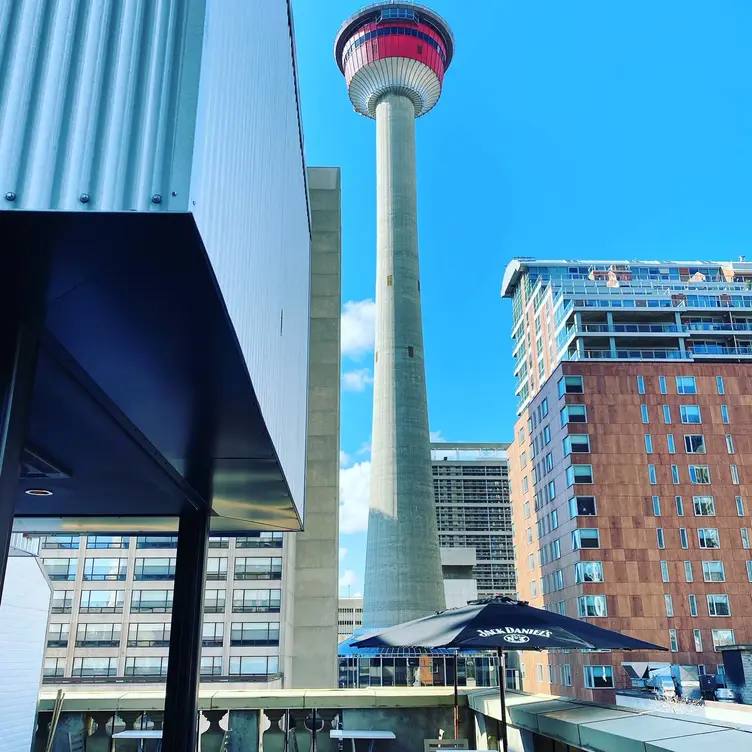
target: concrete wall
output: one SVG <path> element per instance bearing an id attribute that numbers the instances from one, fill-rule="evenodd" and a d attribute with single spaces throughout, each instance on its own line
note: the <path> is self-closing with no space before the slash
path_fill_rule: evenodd
<path id="1" fill-rule="evenodd" d="M 305 532 L 296 535 L 295 544 L 293 656 L 290 679 L 284 683 L 286 687 L 309 688 L 337 688 L 338 561 L 340 374 L 341 250 L 341 185 L 339 168 L 312 168 L 308 170 L 312 224 L 311 276 L 311 319 L 309 351 L 308 424 L 306 475 L 306 511 Z"/>
<path id="2" fill-rule="evenodd" d="M 36 720 L 37 700 L 41 681 L 51 590 L 37 558 L 27 555 L 9 556 L 0 613 L 0 752 L 18 752 L 30 749 Z"/>

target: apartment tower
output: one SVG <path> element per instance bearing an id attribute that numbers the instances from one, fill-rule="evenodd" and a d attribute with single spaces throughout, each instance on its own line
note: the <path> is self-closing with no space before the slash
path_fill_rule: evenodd
<path id="1" fill-rule="evenodd" d="M 669 648 L 669 653 L 576 652 L 521 655 L 525 689 L 610 701 L 614 689 L 631 686 L 632 679 L 641 678 L 649 665 L 668 662 L 711 674 L 722 670 L 721 647 L 752 641 L 752 564 L 750 507 L 752 392 L 752 264 L 744 262 L 542 261 L 525 258 L 511 261 L 504 276 L 502 296 L 512 299 L 517 412 L 514 441 L 509 450 L 519 594 L 533 605 L 587 620 Z"/>

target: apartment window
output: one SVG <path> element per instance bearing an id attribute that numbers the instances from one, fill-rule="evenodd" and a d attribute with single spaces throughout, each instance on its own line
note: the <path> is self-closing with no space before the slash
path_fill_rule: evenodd
<path id="1" fill-rule="evenodd" d="M 206 589 L 204 596 L 204 613 L 225 613 L 225 608 L 226 595 L 225 590 L 210 589 Z"/>
<path id="2" fill-rule="evenodd" d="M 555 670 L 555 666 L 550 663 L 547 666 L 548 680 L 549 684 L 556 683 L 554 674 Z"/>
<path id="3" fill-rule="evenodd" d="M 261 646 L 278 645 L 279 641 L 279 622 L 232 622 L 231 629 L 230 646 Z"/>
<path id="4" fill-rule="evenodd" d="M 675 454 L 676 452 L 674 437 L 672 434 L 668 434 L 667 437 L 668 454 Z"/>
<path id="5" fill-rule="evenodd" d="M 695 516 L 715 516 L 716 512 L 713 496 L 693 496 L 693 505 Z"/>
<path id="6" fill-rule="evenodd" d="M 550 515 L 551 525 L 551 530 L 554 530 L 558 528 L 558 510 L 553 510 Z"/>
<path id="7" fill-rule="evenodd" d="M 533 540 L 532 528 L 530 527 L 526 529 L 526 534 L 527 542 L 528 544 L 532 544 Z"/>
<path id="8" fill-rule="evenodd" d="M 46 678 L 59 678 L 64 676 L 66 659 L 63 657 L 59 658 L 45 658 L 44 662 L 43 675 Z"/>
<path id="9" fill-rule="evenodd" d="M 279 613 L 281 604 L 281 590 L 277 589 L 271 590 L 235 589 L 233 592 L 233 602 L 232 607 L 233 613 Z"/>
<path id="10" fill-rule="evenodd" d="M 687 531 L 686 528 L 680 528 L 679 533 L 680 531 L 680 540 L 682 549 L 687 549 L 689 548 Z"/>
<path id="11" fill-rule="evenodd" d="M 684 516 L 683 500 L 681 496 L 675 496 L 675 500 L 676 510 L 678 516 Z"/>
<path id="12" fill-rule="evenodd" d="M 694 643 L 696 652 L 703 652 L 702 633 L 700 629 L 693 629 L 693 635 Z"/>
<path id="13" fill-rule="evenodd" d="M 583 380 L 582 376 L 567 375 L 558 381 L 558 392 L 560 397 L 566 394 L 584 394 Z"/>
<path id="14" fill-rule="evenodd" d="M 672 480 L 673 484 L 677 485 L 680 483 L 679 470 L 678 465 L 671 465 L 671 472 Z"/>
<path id="15" fill-rule="evenodd" d="M 526 519 L 530 518 L 531 514 L 531 511 L 530 502 L 525 502 L 523 507 L 525 520 Z M 526 477 L 525 479 L 522 480 L 526 480 Z"/>
<path id="16" fill-rule="evenodd" d="M 165 581 L 174 580 L 176 562 L 176 558 L 168 558 L 157 557 L 153 558 L 136 558 L 134 568 L 134 580 L 141 581 Z"/>
<path id="17" fill-rule="evenodd" d="M 84 564 L 83 580 L 88 581 L 125 581 L 127 572 L 127 559 L 93 558 L 86 558 Z"/>
<path id="18" fill-rule="evenodd" d="M 561 425 L 563 426 L 569 423 L 587 423 L 587 411 L 585 405 L 570 404 L 572 405 L 567 405 L 560 411 L 561 419 Z"/>
<path id="19" fill-rule="evenodd" d="M 236 548 L 280 548 L 283 546 L 284 534 L 280 532 L 262 532 L 236 538 Z"/>
<path id="20" fill-rule="evenodd" d="M 531 571 L 535 569 L 535 556 L 534 554 L 530 554 L 528 559 L 529 569 Z"/>
<path id="21" fill-rule="evenodd" d="M 87 536 L 86 549 L 128 549 L 130 539 L 126 536 Z"/>
<path id="22" fill-rule="evenodd" d="M 55 581 L 74 581 L 76 578 L 77 564 L 77 559 L 59 558 L 44 558 L 42 562 L 50 580 Z"/>
<path id="23" fill-rule="evenodd" d="M 518 442 L 519 446 L 524 444 L 525 436 L 525 431 L 524 427 L 521 427 L 518 432 Z"/>
<path id="24" fill-rule="evenodd" d="M 642 403 L 640 406 L 642 423 L 645 424 L 649 423 L 648 405 Z"/>
<path id="25" fill-rule="evenodd" d="M 688 598 L 689 602 L 689 606 L 690 614 L 693 618 L 698 616 L 696 596 L 693 594 L 689 594 Z"/>
<path id="26" fill-rule="evenodd" d="M 566 616 L 566 601 L 559 601 L 557 605 L 558 614 Z"/>
<path id="27" fill-rule="evenodd" d="M 730 423 L 728 409 L 727 405 L 721 405 L 721 413 L 722 423 L 727 425 Z"/>
<path id="28" fill-rule="evenodd" d="M 169 646 L 171 630 L 171 623 L 131 623 L 129 627 L 127 647 L 142 648 L 165 647 Z"/>
<path id="29" fill-rule="evenodd" d="M 743 549 L 750 549 L 750 541 L 748 528 L 745 527 L 740 529 L 742 545 Z"/>
<path id="30" fill-rule="evenodd" d="M 699 528 L 698 531 L 699 547 L 706 549 L 716 549 L 720 548 L 720 541 L 718 529 L 712 528 Z"/>
<path id="31" fill-rule="evenodd" d="M 72 612 L 73 599 L 74 591 L 60 590 L 56 590 L 52 592 L 51 613 L 56 614 L 68 614 Z"/>
<path id="32" fill-rule="evenodd" d="M 736 507 L 738 516 L 744 516 L 745 513 L 743 499 L 741 496 L 736 496 L 735 499 Z"/>
<path id="33" fill-rule="evenodd" d="M 638 393 L 642 395 L 646 394 L 645 393 L 645 384 L 644 377 L 639 375 L 637 377 L 637 383 Z"/>
<path id="34" fill-rule="evenodd" d="M 551 441 L 551 436 L 550 425 L 546 425 L 543 431 L 543 436 L 544 442 L 547 446 Z"/>
<path id="35" fill-rule="evenodd" d="M 209 538 L 208 548 L 216 548 L 225 549 L 229 548 L 230 538 L 225 536 L 213 536 Z"/>
<path id="36" fill-rule="evenodd" d="M 697 393 L 696 386 L 695 377 L 689 376 L 677 376 L 676 381 L 677 393 L 688 395 Z"/>
<path id="37" fill-rule="evenodd" d="M 244 656 L 242 657 L 230 657 L 229 675 L 234 676 L 267 676 L 279 674 L 278 656 L 260 657 Z"/>
<path id="38" fill-rule="evenodd" d="M 730 646 L 735 644 L 734 631 L 731 629 L 712 629 L 712 636 L 713 646 L 715 651 L 722 647 Z"/>
<path id="39" fill-rule="evenodd" d="M 47 648 L 65 648 L 68 646 L 70 625 L 69 623 L 53 623 L 48 624 L 47 635 Z"/>
<path id="40" fill-rule="evenodd" d="M 224 629 L 224 622 L 204 622 L 202 626 L 202 647 L 222 647 L 223 643 Z"/>
<path id="41" fill-rule="evenodd" d="M 752 561 L 747 560 L 749 561 L 746 561 L 746 568 L 748 579 L 748 581 L 752 582 Z"/>
<path id="42" fill-rule="evenodd" d="M 571 664 L 563 664 L 562 666 L 564 678 L 564 686 L 572 686 L 571 671 Z"/>
<path id="43" fill-rule="evenodd" d="M 727 617 L 731 615 L 729 599 L 728 595 L 724 594 L 707 594 L 708 611 L 710 616 L 715 617 Z"/>
<path id="44" fill-rule="evenodd" d="M 722 561 L 702 561 L 703 578 L 705 582 L 725 582 L 725 575 L 724 566 Z"/>
<path id="45" fill-rule="evenodd" d="M 649 433 L 644 435 L 644 440 L 646 453 L 651 454 L 653 453 L 653 446 L 652 437 Z"/>
<path id="46" fill-rule="evenodd" d="M 93 657 L 82 658 L 80 657 L 74 657 L 71 676 L 75 678 L 102 677 L 111 677 L 117 675 L 117 657 L 112 657 L 105 658 Z"/>
<path id="47" fill-rule="evenodd" d="M 658 496 L 653 496 L 652 499 L 653 514 L 657 517 L 661 516 L 660 497 Z"/>
<path id="48" fill-rule="evenodd" d="M 681 421 L 684 424 L 701 424 L 701 411 L 699 405 L 683 405 L 680 407 Z"/>
<path id="49" fill-rule="evenodd" d="M 573 518 L 579 516 L 596 516 L 596 501 L 594 496 L 577 496 L 570 499 L 569 502 L 570 517 Z"/>
<path id="50" fill-rule="evenodd" d="M 672 424 L 670 406 L 665 404 L 663 406 L 663 416 L 665 424 Z"/>
<path id="51" fill-rule="evenodd" d="M 119 614 L 123 612 L 124 600 L 125 595 L 124 591 L 106 590 L 83 590 L 81 593 L 79 613 L 84 614 Z"/>
<path id="52" fill-rule="evenodd" d="M 548 453 L 545 457 L 544 462 L 545 471 L 550 472 L 553 468 L 552 454 Z"/>
<path id="53" fill-rule="evenodd" d="M 139 549 L 162 548 L 177 548 L 177 536 L 140 536 L 136 538 L 136 548 Z"/>
<path id="54" fill-rule="evenodd" d="M 725 394 L 725 389 L 723 377 L 718 376 L 716 378 L 717 392 L 720 396 Z"/>
<path id="55" fill-rule="evenodd" d="M 662 394 L 666 394 L 667 392 L 667 384 L 666 377 L 664 376 L 659 376 L 659 385 L 660 393 Z"/>
<path id="56" fill-rule="evenodd" d="M 547 398 L 544 398 L 541 403 L 541 417 L 546 417 L 548 414 L 548 403 Z"/>
<path id="57" fill-rule="evenodd" d="M 729 433 L 725 435 L 726 446 L 728 454 L 734 454 L 735 452 L 733 438 Z"/>
<path id="58" fill-rule="evenodd" d="M 604 665 L 584 666 L 585 687 L 593 689 L 614 689 L 614 683 L 613 666 Z"/>
<path id="59" fill-rule="evenodd" d="M 558 591 L 564 589 L 564 579 L 562 570 L 556 570 L 553 575 L 554 589 Z"/>
<path id="60" fill-rule="evenodd" d="M 246 558 L 236 558 L 235 563 L 234 580 L 259 580 L 263 579 L 274 580 L 280 580 L 282 573 L 282 561 L 281 557 L 250 557 Z"/>
<path id="61" fill-rule="evenodd" d="M 222 656 L 203 656 L 202 654 L 200 662 L 200 676 L 222 676 Z"/>
<path id="62" fill-rule="evenodd" d="M 684 435 L 685 451 L 689 454 L 706 454 L 706 446 L 704 436 L 705 435 L 699 434 Z"/>
<path id="63" fill-rule="evenodd" d="M 665 594 L 664 599 L 666 615 L 668 617 L 673 617 L 674 615 L 673 604 L 673 600 L 671 594 Z"/>
<path id="64" fill-rule="evenodd" d="M 552 554 L 553 560 L 557 560 L 561 558 L 560 539 L 555 539 L 552 544 Z"/>
<path id="65" fill-rule="evenodd" d="M 171 590 L 133 590 L 130 609 L 132 613 L 170 613 L 172 609 L 173 593 Z"/>
<path id="66" fill-rule="evenodd" d="M 538 593 L 538 587 L 537 582 L 536 580 L 532 580 L 530 584 L 530 593 L 532 598 L 533 598 L 537 597 Z"/>
<path id="67" fill-rule="evenodd" d="M 588 434 L 573 434 L 564 438 L 563 443 L 564 456 L 574 453 L 590 453 L 590 442 Z"/>
<path id="68" fill-rule="evenodd" d="M 572 532 L 572 544 L 573 550 L 577 550 L 589 548 L 599 548 L 600 546 L 598 529 L 586 528 L 580 528 Z"/>
<path id="69" fill-rule="evenodd" d="M 735 464 L 731 464 L 730 467 L 732 484 L 736 485 L 740 485 L 740 480 L 738 466 Z"/>
<path id="70" fill-rule="evenodd" d="M 567 468 L 566 473 L 568 486 L 571 486 L 575 484 L 593 484 L 593 478 L 592 465 L 588 464 L 576 464 Z"/>
<path id="71" fill-rule="evenodd" d="M 207 560 L 207 564 L 206 579 L 213 581 L 222 581 L 227 579 L 227 573 L 228 559 L 224 557 L 220 558 L 210 557 Z"/>
<path id="72" fill-rule="evenodd" d="M 55 535 L 51 536 L 43 536 L 41 543 L 41 549 L 64 550 L 75 550 L 79 549 L 80 541 L 79 536 L 75 535 Z"/>
<path id="73" fill-rule="evenodd" d="M 665 582 L 670 582 L 668 564 L 666 560 L 661 560 L 660 565 L 662 581 Z"/>
<path id="74" fill-rule="evenodd" d="M 522 491 L 523 493 L 527 493 L 529 489 L 529 483 L 528 478 L 529 477 L 525 476 L 522 479 Z"/>
<path id="75" fill-rule="evenodd" d="M 578 584 L 604 581 L 602 561 L 582 561 L 575 564 L 575 582 Z"/>
<path id="76" fill-rule="evenodd" d="M 679 648 L 678 649 L 677 629 L 669 629 L 669 634 L 670 652 L 678 652 Z"/>
<path id="77" fill-rule="evenodd" d="M 686 582 L 690 583 L 693 582 L 693 575 L 692 562 L 688 560 L 685 560 L 684 563 L 685 576 Z"/>
<path id="78" fill-rule="evenodd" d="M 649 464 L 648 467 L 649 481 L 651 485 L 657 485 L 657 479 L 656 472 L 654 464 Z"/>
<path id="79" fill-rule="evenodd" d="M 690 465 L 689 468 L 690 481 L 694 484 L 710 484 L 710 473 L 708 465 Z"/>
<path id="80" fill-rule="evenodd" d="M 543 682 L 544 678 L 544 675 L 543 664 L 536 664 L 536 673 L 538 682 Z"/>
<path id="81" fill-rule="evenodd" d="M 657 541 L 657 545 L 659 549 L 665 549 L 665 543 L 664 532 L 662 528 L 656 528 Z"/>
<path id="82" fill-rule="evenodd" d="M 76 647 L 81 648 L 115 648 L 119 647 L 121 638 L 121 623 L 87 623 L 78 625 L 76 636 Z"/>
<path id="83" fill-rule="evenodd" d="M 165 677 L 167 674 L 168 662 L 168 656 L 127 656 L 125 664 L 125 676 L 130 677 Z"/>
<path id="84" fill-rule="evenodd" d="M 598 618 L 607 616 L 607 601 L 605 595 L 586 595 L 578 597 L 578 616 L 581 618 Z"/>

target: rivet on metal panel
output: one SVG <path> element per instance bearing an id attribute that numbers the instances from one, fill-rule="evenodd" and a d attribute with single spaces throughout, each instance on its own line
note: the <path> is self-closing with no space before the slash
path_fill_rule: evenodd
<path id="1" fill-rule="evenodd" d="M 90 200 L 90 195 L 86 193 L 82 193 L 79 197 L 79 201 L 84 204 L 88 203 Z"/>
<path id="2" fill-rule="evenodd" d="M 172 196 L 175 197 L 178 195 L 177 191 L 172 191 Z"/>
<path id="3" fill-rule="evenodd" d="M 5 194 L 5 199 L 10 202 L 11 202 L 15 201 L 17 196 L 15 192 L 10 191 Z"/>
<path id="4" fill-rule="evenodd" d="M 162 200 L 162 196 L 159 194 L 154 194 L 151 199 L 152 203 L 156 204 L 160 204 Z"/>

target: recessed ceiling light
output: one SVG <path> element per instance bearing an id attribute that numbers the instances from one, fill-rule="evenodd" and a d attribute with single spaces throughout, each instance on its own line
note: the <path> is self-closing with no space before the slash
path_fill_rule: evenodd
<path id="1" fill-rule="evenodd" d="M 46 489 L 38 489 L 34 488 L 25 490 L 25 494 L 32 496 L 49 496 L 53 495 L 53 491 Z"/>

